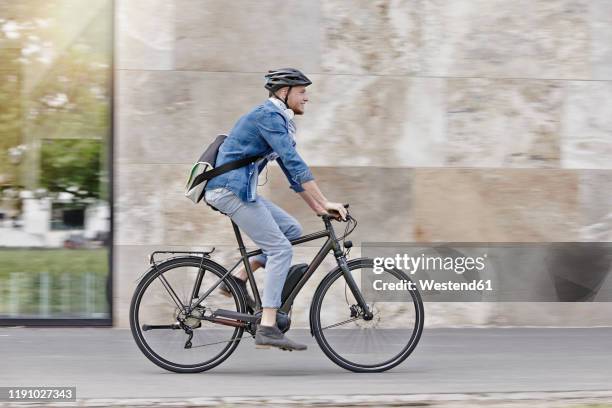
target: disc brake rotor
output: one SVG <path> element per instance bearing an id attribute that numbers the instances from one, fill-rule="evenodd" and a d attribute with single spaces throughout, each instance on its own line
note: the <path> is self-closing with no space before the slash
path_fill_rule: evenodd
<path id="1" fill-rule="evenodd" d="M 376 327 L 380 321 L 381 317 L 380 315 L 380 311 L 376 305 L 368 305 L 373 315 L 372 319 L 368 320 L 361 318 L 354 321 L 357 326 L 363 329 L 367 329 Z"/>

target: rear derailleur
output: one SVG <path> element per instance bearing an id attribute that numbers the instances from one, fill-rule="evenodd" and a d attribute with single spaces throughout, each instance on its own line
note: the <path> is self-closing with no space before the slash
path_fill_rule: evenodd
<path id="1" fill-rule="evenodd" d="M 181 329 L 183 329 L 188 336 L 187 340 L 184 346 L 185 349 L 190 349 L 192 346 L 193 330 L 202 326 L 201 321 L 203 316 L 206 311 L 206 308 L 201 306 L 197 306 L 188 314 L 186 316 L 184 311 L 179 312 L 177 319 L 179 325 Z"/>

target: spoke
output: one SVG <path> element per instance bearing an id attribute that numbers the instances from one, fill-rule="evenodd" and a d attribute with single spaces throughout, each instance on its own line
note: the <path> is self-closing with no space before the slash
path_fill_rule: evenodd
<path id="1" fill-rule="evenodd" d="M 184 305 L 182 304 L 180 299 L 168 282 L 165 277 L 163 273 L 160 273 L 158 277 L 162 283 L 162 284 L 176 305 L 179 309 L 180 310 L 184 310 Z"/>
<path id="2" fill-rule="evenodd" d="M 326 329 L 335 327 L 354 321 L 359 319 L 362 317 L 355 317 L 341 322 L 326 326 L 326 327 L 321 328 L 321 331 Z"/>

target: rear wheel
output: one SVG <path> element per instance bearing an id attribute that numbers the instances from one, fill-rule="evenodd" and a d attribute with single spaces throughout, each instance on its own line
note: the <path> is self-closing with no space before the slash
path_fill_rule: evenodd
<path id="1" fill-rule="evenodd" d="M 347 284 L 340 268 L 336 268 L 326 276 L 319 286 L 313 298 L 310 315 L 311 329 L 316 340 L 323 351 L 334 363 L 348 370 L 356 372 L 380 372 L 388 370 L 398 365 L 410 355 L 418 343 L 422 332 L 424 320 L 424 310 L 421 296 L 417 290 L 406 290 L 394 295 L 393 301 L 379 301 L 362 289 L 361 273 L 371 273 L 374 260 L 367 258 L 359 258 L 348 262 L 348 267 L 356 283 L 364 297 L 374 316 L 367 318 L 359 306 Z M 400 270 L 385 268 L 380 277 L 385 282 L 411 281 L 409 277 Z"/>
<path id="2" fill-rule="evenodd" d="M 200 372 L 213 368 L 228 358 L 238 345 L 244 330 L 240 327 L 226 326 L 203 320 L 201 316 L 207 316 L 217 309 L 223 309 L 244 313 L 246 309 L 245 301 L 241 291 L 232 280 L 226 278 L 225 283 L 232 288 L 231 296 L 227 297 L 221 294 L 217 289 L 213 290 L 193 312 L 187 315 L 181 306 L 195 304 L 194 291 L 201 266 L 204 272 L 196 296 L 201 296 L 228 272 L 221 265 L 209 260 L 196 257 L 182 257 L 163 262 L 144 276 L 137 287 L 132 299 L 130 311 L 130 325 L 133 336 L 138 346 L 148 359 L 157 365 L 167 370 L 182 373 Z"/>

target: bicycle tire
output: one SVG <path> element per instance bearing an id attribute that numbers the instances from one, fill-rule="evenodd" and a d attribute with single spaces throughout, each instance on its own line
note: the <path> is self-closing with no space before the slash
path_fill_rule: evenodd
<path id="1" fill-rule="evenodd" d="M 338 267 L 329 272 L 319 285 L 315 293 L 311 304 L 310 317 L 311 332 L 315 338 L 319 346 L 327 357 L 337 365 L 349 371 L 369 373 L 380 372 L 386 371 L 400 364 L 413 352 L 419 341 L 423 330 L 424 320 L 424 307 L 420 294 L 418 290 L 410 291 L 414 306 L 415 323 L 410 337 L 405 347 L 394 357 L 378 364 L 362 364 L 351 361 L 341 355 L 329 344 L 321 327 L 321 307 L 326 294 L 328 290 L 335 281 L 343 277 L 342 269 Z M 348 267 L 350 271 L 357 269 L 373 267 L 373 260 L 369 258 L 358 258 L 348 262 Z M 396 277 L 410 281 L 410 278 L 400 270 L 392 269 L 393 273 Z"/>
<path id="2" fill-rule="evenodd" d="M 207 272 L 211 272 L 220 278 L 228 272 L 224 267 L 209 259 L 197 257 L 176 257 L 163 262 L 148 271 L 140 281 L 133 295 L 130 308 L 130 328 L 137 345 L 143 354 L 156 365 L 169 371 L 180 373 L 193 373 L 207 371 L 222 363 L 231 355 L 238 345 L 245 328 L 237 327 L 233 334 L 232 339 L 224 349 L 212 359 L 196 364 L 181 364 L 170 361 L 156 353 L 143 336 L 138 314 L 142 298 L 150 284 L 162 274 L 179 267 L 204 267 Z M 239 312 L 246 313 L 246 301 L 240 288 L 230 278 L 223 281 L 232 288 L 232 296 Z"/>

